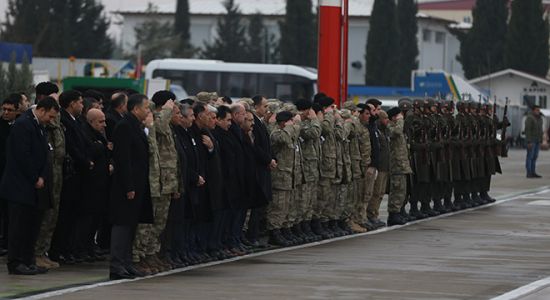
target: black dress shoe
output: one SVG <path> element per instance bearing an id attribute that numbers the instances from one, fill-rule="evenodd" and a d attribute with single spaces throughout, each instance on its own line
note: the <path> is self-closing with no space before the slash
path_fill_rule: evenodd
<path id="1" fill-rule="evenodd" d="M 535 178 L 542 178 L 542 176 L 536 173 L 535 172 L 532 176 Z"/>
<path id="2" fill-rule="evenodd" d="M 42 267 L 35 265 L 31 265 L 27 267 L 30 269 L 35 270 L 37 274 L 44 274 L 48 272 L 48 269 L 44 267 Z"/>
<path id="3" fill-rule="evenodd" d="M 18 266 L 12 267 L 8 266 L 8 272 L 9 274 L 18 275 L 34 275 L 38 274 L 38 271 L 35 267 L 34 269 L 27 266 L 23 264 L 19 264 Z"/>
<path id="4" fill-rule="evenodd" d="M 139 270 L 132 265 L 127 265 L 129 266 L 125 266 L 126 272 L 135 277 L 145 277 L 147 274 L 144 273 Z"/>
<path id="5" fill-rule="evenodd" d="M 130 279 L 134 279 L 135 277 L 135 276 L 131 274 L 125 269 L 121 268 L 122 269 L 112 270 L 110 271 L 109 275 L 109 279 L 111 280 Z"/>

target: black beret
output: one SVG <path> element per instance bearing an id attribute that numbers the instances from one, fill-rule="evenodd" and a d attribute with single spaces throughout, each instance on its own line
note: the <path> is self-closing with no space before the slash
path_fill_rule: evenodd
<path id="1" fill-rule="evenodd" d="M 359 103 L 358 105 L 357 103 L 357 108 L 358 108 L 360 113 L 363 113 L 365 110 L 370 111 L 370 107 L 367 104 L 363 103 Z"/>
<path id="2" fill-rule="evenodd" d="M 323 111 L 323 108 L 317 103 L 313 103 L 312 106 L 312 108 L 316 114 L 321 111 Z"/>
<path id="3" fill-rule="evenodd" d="M 401 109 L 398 107 L 394 107 L 390 109 L 387 112 L 388 118 L 391 119 L 395 116 L 399 114 L 400 112 L 401 114 Z"/>
<path id="4" fill-rule="evenodd" d="M 187 104 L 191 106 L 193 106 L 195 102 L 193 99 L 188 98 L 178 101 L 182 104 Z"/>
<path id="5" fill-rule="evenodd" d="M 326 98 L 327 97 L 325 93 L 321 92 L 320 92 L 314 95 L 314 97 L 313 102 L 315 103 L 319 103 L 319 102 L 322 98 Z"/>
<path id="6" fill-rule="evenodd" d="M 330 106 L 334 103 L 334 99 L 330 97 L 326 97 L 319 99 L 318 103 L 322 106 L 321 107 L 325 108 Z"/>
<path id="7" fill-rule="evenodd" d="M 301 111 L 308 110 L 312 107 L 312 102 L 302 98 L 303 99 L 297 99 L 299 100 L 295 101 L 295 105 L 297 109 L 297 110 Z"/>
<path id="8" fill-rule="evenodd" d="M 293 118 L 293 114 L 291 112 L 287 111 L 282 111 L 278 113 L 277 113 L 276 117 L 276 121 L 279 122 L 286 122 Z"/>
<path id="9" fill-rule="evenodd" d="M 375 107 L 381 105 L 382 103 L 381 101 L 375 98 L 371 98 L 366 101 L 367 105 L 368 104 L 374 105 Z"/>

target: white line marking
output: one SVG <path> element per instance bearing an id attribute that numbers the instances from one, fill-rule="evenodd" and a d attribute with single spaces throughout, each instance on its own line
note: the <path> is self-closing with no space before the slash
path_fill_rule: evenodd
<path id="1" fill-rule="evenodd" d="M 550 191 L 550 186 L 545 186 L 540 188 L 502 196 L 504 198 L 493 203 L 445 214 L 430 218 L 415 221 L 402 225 L 387 227 L 373 231 L 334 238 L 306 244 L 254 253 L 225 260 L 206 263 L 168 271 L 145 277 L 141 277 L 133 279 L 115 280 L 80 286 L 53 291 L 43 293 L 21 298 L 19 299 L 43 299 L 96 288 L 106 286 L 142 280 L 174 274 L 196 269 L 217 265 L 249 258 L 290 251 L 300 249 L 307 248 L 334 242 L 344 240 L 386 232 L 417 224 L 468 212 L 489 207 L 526 197 L 542 194 Z M 511 299 L 510 297 L 497 300 Z"/>
<path id="2" fill-rule="evenodd" d="M 491 299 L 492 300 L 509 300 L 518 299 L 527 295 L 535 292 L 549 285 L 550 285 L 550 277 L 548 277 L 543 279 L 539 280 L 518 288 L 506 293 Z"/>

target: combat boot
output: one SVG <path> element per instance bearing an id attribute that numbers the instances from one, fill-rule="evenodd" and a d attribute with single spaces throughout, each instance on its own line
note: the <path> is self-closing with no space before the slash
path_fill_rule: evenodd
<path id="1" fill-rule="evenodd" d="M 299 244 L 303 244 L 309 242 L 309 240 L 302 231 L 300 226 L 298 225 L 294 225 L 291 229 L 292 234 L 294 234 L 298 240 Z"/>
<path id="2" fill-rule="evenodd" d="M 470 194 L 468 193 L 464 194 L 462 196 L 463 205 L 464 209 L 472 208 L 474 206 L 473 203 L 472 199 L 470 198 Z"/>
<path id="3" fill-rule="evenodd" d="M 445 197 L 444 200 L 444 206 L 448 212 L 457 211 L 458 209 L 456 208 L 451 200 L 451 197 Z"/>
<path id="4" fill-rule="evenodd" d="M 433 199 L 434 205 L 433 210 L 440 213 L 441 214 L 447 213 L 448 212 L 444 206 L 442 205 L 441 200 L 442 199 L 435 199 L 435 198 Z"/>
<path id="5" fill-rule="evenodd" d="M 406 224 L 406 221 L 402 218 L 400 213 L 389 213 L 389 215 L 387 221 L 387 225 L 390 226 L 398 225 L 402 225 Z"/>
<path id="6" fill-rule="evenodd" d="M 330 235 L 324 230 L 322 225 L 320 221 L 317 219 L 315 219 L 311 221 L 311 229 L 314 234 L 321 237 L 321 239 L 326 239 L 330 238 Z"/>
<path id="7" fill-rule="evenodd" d="M 387 224 L 377 218 L 368 218 L 369 222 L 375 227 L 375 230 L 381 228 L 385 227 L 386 225 Z"/>
<path id="8" fill-rule="evenodd" d="M 285 227 L 281 229 L 281 233 L 284 238 L 288 241 L 291 246 L 299 244 L 299 242 L 298 238 L 294 235 L 290 229 Z"/>
<path id="9" fill-rule="evenodd" d="M 343 232 L 345 232 L 345 235 L 349 235 L 354 233 L 353 231 L 348 224 L 348 222 L 344 220 L 338 220 L 337 223 L 339 228 L 342 229 Z"/>
<path id="10" fill-rule="evenodd" d="M 333 238 L 337 236 L 332 232 L 332 231 L 330 227 L 330 222 L 328 221 L 321 223 L 323 229 L 327 234 L 330 237 L 328 238 Z"/>
<path id="11" fill-rule="evenodd" d="M 290 244 L 288 240 L 282 235 L 280 230 L 279 229 L 275 229 L 271 231 L 269 235 L 269 244 L 277 246 L 287 247 L 291 245 Z"/>
<path id="12" fill-rule="evenodd" d="M 413 202 L 415 203 L 411 203 L 411 206 L 409 211 L 409 215 L 417 220 L 419 220 L 427 218 L 428 216 L 418 209 L 417 202 Z"/>
<path id="13" fill-rule="evenodd" d="M 354 233 L 363 233 L 367 232 L 367 229 L 356 223 L 350 220 L 348 224 L 348 226 L 352 229 Z"/>
<path id="14" fill-rule="evenodd" d="M 429 217 L 434 217 L 439 215 L 439 212 L 436 211 L 431 208 L 429 202 L 422 202 L 421 205 L 421 212 L 428 216 Z"/>
<path id="15" fill-rule="evenodd" d="M 303 221 L 301 224 L 302 230 L 311 240 L 313 242 L 318 241 L 322 239 L 322 236 L 318 235 L 312 231 L 311 224 L 314 222 L 312 221 Z"/>
<path id="16" fill-rule="evenodd" d="M 339 237 L 345 235 L 345 231 L 344 233 L 339 227 L 336 220 L 330 220 L 329 223 L 329 228 L 331 231 L 335 236 L 335 237 Z"/>
<path id="17" fill-rule="evenodd" d="M 402 219 L 406 222 L 410 222 L 416 220 L 414 217 L 408 214 L 405 208 L 405 205 L 403 205 L 400 210 L 400 214 Z"/>

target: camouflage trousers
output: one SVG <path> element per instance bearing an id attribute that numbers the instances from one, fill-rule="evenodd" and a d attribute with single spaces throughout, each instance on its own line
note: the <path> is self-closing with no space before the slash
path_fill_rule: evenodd
<path id="1" fill-rule="evenodd" d="M 308 221 L 313 219 L 315 207 L 317 206 L 318 199 L 317 197 L 318 191 L 318 181 L 310 182 L 303 185 L 303 189 L 302 194 L 305 198 L 305 202 L 304 200 L 303 205 L 302 221 Z"/>
<path id="2" fill-rule="evenodd" d="M 62 187 L 63 178 L 62 177 L 62 163 L 53 165 L 52 192 L 53 195 L 52 202 L 53 207 L 45 211 L 40 230 L 37 241 L 35 245 L 35 256 L 45 255 L 43 254 L 48 251 L 50 247 L 53 234 L 55 230 L 59 212 L 60 198 Z"/>
<path id="3" fill-rule="evenodd" d="M 368 204 L 372 196 L 375 180 L 376 182 L 376 174 L 365 174 L 364 178 L 358 179 L 361 181 L 359 185 L 361 189 L 361 193 L 359 195 L 359 199 L 357 200 L 355 209 L 352 218 L 354 222 L 359 224 L 363 224 L 367 222 L 367 210 Z"/>
<path id="4" fill-rule="evenodd" d="M 376 219 L 379 217 L 379 213 L 380 205 L 383 199 L 387 186 L 388 172 L 378 172 L 376 179 L 373 186 L 372 195 L 368 203 L 367 210 L 367 217 L 370 219 Z"/>
<path id="5" fill-rule="evenodd" d="M 145 257 L 148 256 L 154 255 L 160 251 L 161 245 L 161 235 L 166 226 L 170 202 L 170 195 L 161 195 L 161 197 L 152 197 L 154 213 L 154 224 L 139 224 L 136 231 L 136 236 L 134 240 L 133 251 L 133 261 L 139 261 Z"/>
<path id="6" fill-rule="evenodd" d="M 304 188 L 304 184 L 301 185 L 297 185 L 292 191 L 288 207 L 288 213 L 285 221 L 283 227 L 289 228 L 301 222 L 301 221 L 305 208 L 304 202 L 308 199 L 303 193 Z"/>
<path id="7" fill-rule="evenodd" d="M 349 220 L 354 211 L 356 203 L 356 191 L 357 183 L 355 180 L 346 184 L 342 184 L 338 186 L 336 191 L 337 199 L 336 204 L 334 208 L 334 214 L 333 219 L 338 220 Z"/>
<path id="8" fill-rule="evenodd" d="M 271 230 L 283 228 L 287 219 L 288 214 L 290 206 L 290 202 L 292 195 L 292 190 L 274 190 L 272 191 L 273 199 L 267 207 L 267 229 Z"/>
<path id="9" fill-rule="evenodd" d="M 390 186 L 388 202 L 388 213 L 399 213 L 401 208 L 404 204 L 406 198 L 407 188 L 407 175 L 403 174 L 395 174 L 390 176 Z"/>
<path id="10" fill-rule="evenodd" d="M 332 212 L 333 204 L 335 200 L 335 196 L 332 184 L 332 180 L 329 178 L 321 178 L 318 185 L 317 194 L 317 199 L 316 204 L 314 207 L 314 211 L 313 218 L 318 219 L 322 222 L 329 221 L 332 217 Z"/>

